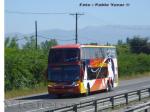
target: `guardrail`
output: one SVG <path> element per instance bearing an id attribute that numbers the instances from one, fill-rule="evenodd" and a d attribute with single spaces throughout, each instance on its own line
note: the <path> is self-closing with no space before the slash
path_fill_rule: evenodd
<path id="1" fill-rule="evenodd" d="M 136 112 L 134 111 L 138 112 L 142 112 L 141 111 L 147 112 L 150 111 L 150 102 L 146 102 L 148 103 L 141 104 L 130 108 L 124 111 L 125 112 Z"/>
<path id="2" fill-rule="evenodd" d="M 64 107 L 54 109 L 50 109 L 50 110 L 44 112 L 65 112 L 70 111 L 77 112 L 81 112 L 86 110 L 86 112 L 88 111 L 93 112 L 91 111 L 96 112 L 97 112 L 101 110 L 105 110 L 110 108 L 114 109 L 114 107 L 121 104 L 126 104 L 127 106 L 129 102 L 132 101 L 139 100 L 140 102 L 142 98 L 150 97 L 150 88 L 144 88 L 146 89 L 141 89 L 128 92 L 119 94 L 117 95 L 107 97 L 99 99 L 97 99 L 89 101 L 83 102 L 79 104 L 76 104 Z M 130 112 L 128 111 L 127 111 L 125 112 Z"/>

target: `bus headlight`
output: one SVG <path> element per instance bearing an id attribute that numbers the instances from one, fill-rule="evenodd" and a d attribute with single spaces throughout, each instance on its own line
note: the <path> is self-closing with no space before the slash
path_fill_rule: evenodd
<path id="1" fill-rule="evenodd" d="M 76 82 L 74 82 L 73 81 L 72 86 L 78 86 L 80 85 Z"/>

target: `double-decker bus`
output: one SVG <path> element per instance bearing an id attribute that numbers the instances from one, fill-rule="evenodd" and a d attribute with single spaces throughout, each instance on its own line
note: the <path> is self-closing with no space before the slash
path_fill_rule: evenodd
<path id="1" fill-rule="evenodd" d="M 48 90 L 49 94 L 55 94 L 60 96 L 66 94 L 89 94 L 92 92 L 102 90 L 110 91 L 111 90 L 118 85 L 118 70 L 117 61 L 116 50 L 115 46 L 106 46 L 90 45 L 86 45 L 74 44 L 72 45 L 60 45 L 52 47 L 49 52 L 48 63 Z"/>

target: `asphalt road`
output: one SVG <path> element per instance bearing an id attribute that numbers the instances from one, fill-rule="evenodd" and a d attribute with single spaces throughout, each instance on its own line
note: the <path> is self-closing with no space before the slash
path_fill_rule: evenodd
<path id="1" fill-rule="evenodd" d="M 91 95 L 84 97 L 86 96 L 69 96 L 59 99 L 55 96 L 51 96 L 46 93 L 34 95 L 26 97 L 19 98 L 17 99 L 5 100 L 5 112 L 42 112 L 46 110 L 60 107 L 65 106 L 71 105 L 74 104 L 79 104 L 79 103 L 94 99 L 101 98 L 105 97 L 122 93 L 139 89 L 143 88 L 150 87 L 150 77 L 146 77 L 142 78 L 129 80 L 120 81 L 119 86 L 114 89 L 113 91 L 109 92 L 105 92 L 95 93 Z"/>

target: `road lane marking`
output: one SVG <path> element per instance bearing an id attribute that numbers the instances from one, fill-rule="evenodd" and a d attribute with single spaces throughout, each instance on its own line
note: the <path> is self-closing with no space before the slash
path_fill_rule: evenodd
<path id="1" fill-rule="evenodd" d="M 5 106 L 9 107 L 18 105 L 28 103 L 40 101 L 41 100 L 36 100 L 32 101 L 29 101 L 21 102 L 13 104 L 7 104 L 7 101 L 6 104 Z M 14 102 L 9 102 L 12 103 Z"/>
<path id="2" fill-rule="evenodd" d="M 143 89 L 148 88 L 150 88 L 150 86 L 142 86 Z"/>
<path id="3" fill-rule="evenodd" d="M 121 93 L 128 92 L 128 90 L 121 90 L 119 91 L 114 92 L 116 93 Z"/>
<path id="4" fill-rule="evenodd" d="M 87 98 L 82 99 L 79 101 L 83 101 L 91 99 L 95 99 L 95 97 L 89 97 Z"/>
<path id="5" fill-rule="evenodd" d="M 45 109 L 49 108 L 51 107 L 43 107 L 45 108 L 42 108 L 31 110 L 25 112 L 32 112 Z"/>

